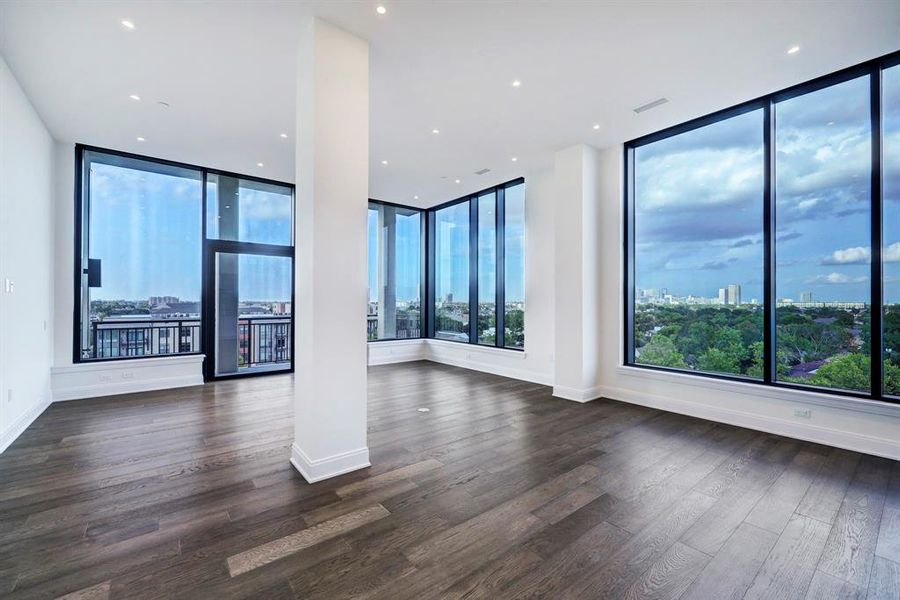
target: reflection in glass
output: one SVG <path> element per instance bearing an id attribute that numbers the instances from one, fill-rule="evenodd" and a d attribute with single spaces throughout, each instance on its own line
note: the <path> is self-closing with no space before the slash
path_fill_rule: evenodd
<path id="1" fill-rule="evenodd" d="M 883 71 L 882 81 L 883 165 L 883 248 L 882 252 L 884 308 L 883 326 L 884 368 L 884 394 L 900 395 L 900 65 Z"/>
<path id="2" fill-rule="evenodd" d="M 200 352 L 200 338 L 202 176 L 199 171 L 93 151 L 84 151 L 83 172 L 81 278 L 80 359 L 87 360 Z"/>
<path id="3" fill-rule="evenodd" d="M 775 107 L 776 193 L 776 326 L 777 376 L 778 381 L 867 392 L 870 388 L 869 329 L 871 238 L 871 132 L 868 77 L 861 77 L 780 102 Z"/>
<path id="4" fill-rule="evenodd" d="M 435 260 L 435 338 L 469 342 L 469 202 L 461 202 L 435 212 Z"/>
<path id="5" fill-rule="evenodd" d="M 497 279 L 496 260 L 496 194 L 492 191 L 481 195 L 477 198 L 478 208 L 478 303 L 477 326 L 477 343 L 487 345 L 496 345 L 496 283 Z"/>
<path id="6" fill-rule="evenodd" d="M 216 377 L 254 372 L 288 370 L 291 364 L 292 329 L 291 325 L 292 303 L 292 261 L 290 257 L 220 252 L 216 254 L 215 267 L 215 341 Z"/>
<path id="7" fill-rule="evenodd" d="M 293 196 L 291 187 L 211 173 L 207 176 L 207 238 L 213 239 L 281 245 L 291 245 L 293 238 Z"/>
<path id="8" fill-rule="evenodd" d="M 757 378 L 763 378 L 763 310 L 762 306 L 764 170 L 763 110 L 755 110 L 636 148 L 634 159 L 634 259 L 635 263 L 634 332 L 635 363 Z"/>
<path id="9" fill-rule="evenodd" d="M 505 207 L 504 232 L 505 236 L 504 261 L 505 310 L 504 319 L 504 343 L 507 348 L 524 349 L 524 325 L 525 303 L 524 283 L 525 229 L 525 186 L 523 182 L 505 189 Z"/>
<path id="10" fill-rule="evenodd" d="M 368 214 L 368 271 L 369 283 L 367 340 L 374 340 L 417 338 L 421 336 L 421 286 L 422 212 L 417 210 L 375 203 L 370 203 Z"/>

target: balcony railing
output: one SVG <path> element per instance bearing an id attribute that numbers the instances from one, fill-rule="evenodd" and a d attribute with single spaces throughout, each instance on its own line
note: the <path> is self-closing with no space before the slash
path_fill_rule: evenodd
<path id="1" fill-rule="evenodd" d="M 238 322 L 239 348 L 239 367 L 251 367 L 281 363 L 290 363 L 291 359 L 292 331 L 291 316 L 260 316 L 254 317 L 240 318 Z"/>
<path id="2" fill-rule="evenodd" d="M 92 348 L 83 351 L 83 358 L 114 358 L 184 354 L 200 352 L 200 319 L 149 319 L 144 321 L 130 320 L 92 321 L 91 326 Z"/>
<path id="3" fill-rule="evenodd" d="M 160 356 L 199 353 L 201 349 L 200 318 L 187 319 L 160 319 L 95 321 L 91 323 L 91 348 L 83 351 L 83 359 L 103 359 L 148 356 Z M 280 363 L 289 366 L 291 360 L 292 336 L 292 324 L 290 315 L 263 315 L 238 318 L 238 360 L 240 368 L 250 368 L 258 366 L 275 366 Z"/>

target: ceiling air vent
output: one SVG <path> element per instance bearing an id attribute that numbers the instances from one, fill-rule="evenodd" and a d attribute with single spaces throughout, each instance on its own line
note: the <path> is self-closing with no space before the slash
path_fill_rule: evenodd
<path id="1" fill-rule="evenodd" d="M 484 168 L 480 170 L 473 172 L 477 175 L 483 175 L 489 172 L 490 172 L 491 169 L 487 168 Z"/>
<path id="2" fill-rule="evenodd" d="M 668 98 L 660 98 L 658 99 L 638 107 L 634 108 L 633 111 L 637 114 L 650 110 L 664 104 L 668 103 Z"/>

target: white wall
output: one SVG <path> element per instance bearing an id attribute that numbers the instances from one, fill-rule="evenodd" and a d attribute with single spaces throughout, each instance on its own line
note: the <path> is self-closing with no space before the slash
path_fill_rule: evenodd
<path id="1" fill-rule="evenodd" d="M 0 56 L 0 394 L 0 451 L 4 450 L 50 403 L 50 367 L 52 354 L 54 245 L 53 240 L 53 139 L 6 64 Z M 5 280 L 14 281 L 14 291 L 6 290 Z"/>
<path id="2" fill-rule="evenodd" d="M 600 275 L 599 305 L 601 309 L 600 322 L 599 372 L 594 388 L 585 394 L 592 399 L 601 396 L 655 407 L 894 458 L 900 460 L 900 406 L 879 402 L 701 378 L 696 376 L 654 372 L 620 366 L 623 362 L 623 246 L 622 207 L 623 147 L 618 145 L 599 154 L 600 193 L 599 204 L 600 251 L 596 266 Z M 799 409 L 811 409 L 811 418 L 796 417 L 793 412 Z"/>

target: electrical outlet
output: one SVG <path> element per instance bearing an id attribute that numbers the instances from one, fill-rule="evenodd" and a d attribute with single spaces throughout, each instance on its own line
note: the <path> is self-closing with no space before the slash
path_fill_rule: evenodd
<path id="1" fill-rule="evenodd" d="M 794 416 L 798 418 L 810 419 L 812 417 L 812 413 L 810 409 L 795 409 Z"/>
<path id="2" fill-rule="evenodd" d="M 129 371 L 125 371 L 121 373 L 122 380 L 123 379 L 133 379 L 133 372 Z"/>
<path id="3" fill-rule="evenodd" d="M 7 403 L 12 403 L 12 389 L 8 389 L 7 392 Z"/>
<path id="4" fill-rule="evenodd" d="M 111 382 L 112 380 L 111 376 L 107 374 L 102 374 L 98 377 L 100 381 L 106 383 Z"/>

